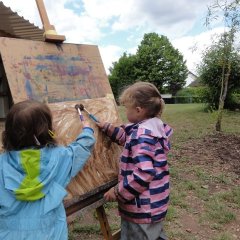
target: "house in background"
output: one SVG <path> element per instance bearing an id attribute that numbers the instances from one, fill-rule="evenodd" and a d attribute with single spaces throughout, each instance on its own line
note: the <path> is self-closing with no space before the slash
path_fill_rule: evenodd
<path id="1" fill-rule="evenodd" d="M 172 94 L 161 94 L 162 99 L 163 99 L 166 104 L 173 103 L 174 103 L 174 99 L 172 98 Z"/>
<path id="2" fill-rule="evenodd" d="M 26 39 L 39 41 L 43 41 L 43 36 L 44 30 L 37 27 L 36 26 L 17 14 L 17 13 L 12 11 L 9 7 L 6 7 L 0 0 L 0 37 L 17 38 L 22 39 Z M 9 109 L 12 104 L 12 100 L 8 84 L 1 57 L 1 52 L 0 55 L 0 119 L 4 119 Z"/>
<path id="3" fill-rule="evenodd" d="M 197 81 L 198 83 L 198 76 L 197 76 L 193 73 L 190 71 L 189 70 L 188 75 L 186 81 L 186 87 L 188 87 L 193 83 Z"/>

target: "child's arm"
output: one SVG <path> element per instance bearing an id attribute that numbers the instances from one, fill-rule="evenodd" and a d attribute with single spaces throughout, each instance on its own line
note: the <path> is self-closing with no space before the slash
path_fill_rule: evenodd
<path id="1" fill-rule="evenodd" d="M 83 167 L 91 155 L 95 141 L 94 132 L 92 128 L 88 127 L 84 127 L 81 134 L 76 138 L 75 142 L 71 143 L 68 147 L 73 153 L 73 160 L 71 172 L 71 177 L 75 177 L 78 173 Z"/>
<path id="2" fill-rule="evenodd" d="M 109 136 L 112 141 L 117 143 L 118 144 L 123 146 L 126 140 L 126 133 L 124 127 L 125 126 L 116 127 L 111 124 L 112 123 L 96 123 L 101 130 L 108 136 Z"/>
<path id="3" fill-rule="evenodd" d="M 155 145 L 156 143 L 154 138 L 149 138 L 149 136 L 142 135 L 137 139 L 133 139 L 130 143 L 132 146 L 132 155 L 133 153 L 132 159 L 133 171 L 131 175 L 124 176 L 122 181 L 120 181 L 117 188 L 118 198 L 123 201 L 129 201 L 133 199 L 149 188 L 149 184 L 153 179 L 156 174 L 156 170 L 154 169 L 153 162 L 154 157 L 155 153 Z"/>
<path id="4" fill-rule="evenodd" d="M 85 126 L 82 131 L 80 135 L 76 138 L 77 139 L 66 147 L 63 148 L 60 154 L 60 158 L 62 158 L 62 160 L 60 164 L 61 171 L 59 171 L 58 175 L 58 179 L 59 183 L 65 187 L 70 182 L 71 178 L 75 177 L 78 173 L 83 167 L 91 155 L 92 150 L 95 142 L 94 132 L 92 128 Z"/>

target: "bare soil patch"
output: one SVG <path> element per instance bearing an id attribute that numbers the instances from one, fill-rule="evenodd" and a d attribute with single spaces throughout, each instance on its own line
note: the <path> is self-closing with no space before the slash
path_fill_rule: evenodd
<path id="1" fill-rule="evenodd" d="M 236 135 L 232 134 L 215 133 L 206 136 L 200 139 L 192 139 L 189 142 L 183 143 L 180 149 L 173 149 L 173 157 L 170 164 L 181 167 L 180 174 L 177 180 L 184 181 L 189 180 L 189 181 L 201 184 L 200 188 L 206 188 L 208 195 L 205 199 L 196 196 L 195 192 L 190 190 L 185 192 L 187 195 L 185 199 L 188 205 L 187 209 L 178 208 L 178 217 L 173 222 L 167 223 L 167 230 L 173 232 L 175 231 L 175 235 L 169 238 L 172 240 L 235 240 L 240 239 L 240 208 L 230 202 L 225 202 L 225 208 L 234 213 L 236 217 L 236 219 L 224 224 L 219 224 L 208 218 L 204 218 L 204 216 L 209 209 L 206 209 L 206 205 L 211 201 L 211 197 L 218 194 L 228 192 L 232 189 L 240 186 L 240 137 Z M 206 171 L 208 174 L 209 178 L 204 185 L 204 175 L 203 177 L 203 181 L 197 181 L 196 174 L 192 171 L 188 171 L 185 169 L 199 169 Z M 218 179 L 218 182 L 214 177 L 223 176 L 223 179 Z M 173 184 L 173 188 L 178 186 Z M 225 182 L 226 178 L 229 180 Z"/>
<path id="2" fill-rule="evenodd" d="M 221 164 L 225 171 L 230 171 L 240 175 L 240 136 L 235 135 L 231 134 L 225 134 L 216 132 L 215 134 L 208 135 L 201 139 L 193 139 L 182 146 L 181 150 L 176 153 L 179 156 L 185 156 L 191 159 L 191 164 L 199 164 L 215 166 Z"/>

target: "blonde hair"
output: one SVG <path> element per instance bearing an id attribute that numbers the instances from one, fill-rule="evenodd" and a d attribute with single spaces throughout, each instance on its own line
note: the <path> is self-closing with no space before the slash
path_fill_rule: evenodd
<path id="1" fill-rule="evenodd" d="M 119 98 L 119 100 L 120 104 L 129 107 L 141 107 L 147 110 L 147 117 L 152 117 L 161 116 L 164 106 L 164 101 L 161 96 L 156 86 L 148 82 L 137 82 L 132 85 L 128 86 L 122 93 Z"/>

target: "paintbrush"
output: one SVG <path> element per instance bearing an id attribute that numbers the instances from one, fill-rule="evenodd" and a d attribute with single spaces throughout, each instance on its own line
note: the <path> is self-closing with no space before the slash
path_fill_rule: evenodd
<path id="1" fill-rule="evenodd" d="M 76 104 L 75 107 L 76 110 L 78 111 L 79 115 L 81 121 L 84 121 L 83 116 L 81 112 L 81 106 L 78 104 Z"/>
<path id="2" fill-rule="evenodd" d="M 95 121 L 95 122 L 99 122 L 97 118 L 86 109 L 83 105 L 84 104 L 79 104 L 80 110 L 82 111 L 86 111 L 91 119 Z"/>

